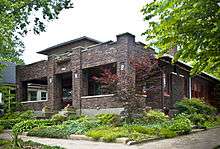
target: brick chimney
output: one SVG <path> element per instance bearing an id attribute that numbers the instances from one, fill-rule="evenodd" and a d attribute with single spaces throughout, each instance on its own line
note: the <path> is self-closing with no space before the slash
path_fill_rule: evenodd
<path id="1" fill-rule="evenodd" d="M 133 34 L 126 32 L 127 33 L 120 34 L 116 36 L 117 38 L 117 42 L 122 43 L 135 43 L 135 36 Z"/>

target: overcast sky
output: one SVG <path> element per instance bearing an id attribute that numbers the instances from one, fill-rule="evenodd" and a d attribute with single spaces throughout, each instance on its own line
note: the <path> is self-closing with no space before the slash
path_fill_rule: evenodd
<path id="1" fill-rule="evenodd" d="M 63 42 L 84 36 L 87 36 L 101 41 L 116 40 L 116 35 L 125 32 L 129 32 L 136 35 L 136 41 L 144 41 L 144 37 L 141 36 L 141 33 L 143 33 L 146 27 L 146 23 L 143 21 L 143 17 L 140 11 L 143 6 L 148 0 L 73 0 L 74 4 L 74 8 L 69 10 L 65 10 L 59 15 L 59 19 L 52 22 L 48 23 L 47 27 L 47 31 L 38 35 L 28 34 L 24 39 L 25 47 L 25 51 L 23 55 L 23 58 L 26 64 L 32 63 L 47 58 L 44 56 L 36 53 L 36 52 L 59 43 Z"/>

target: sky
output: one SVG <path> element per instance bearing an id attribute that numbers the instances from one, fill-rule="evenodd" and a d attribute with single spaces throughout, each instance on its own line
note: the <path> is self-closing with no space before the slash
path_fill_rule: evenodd
<path id="1" fill-rule="evenodd" d="M 86 36 L 102 41 L 116 40 L 116 35 L 126 32 L 130 32 L 136 36 L 136 41 L 140 41 L 144 42 L 144 37 L 140 35 L 145 31 L 147 24 L 143 20 L 143 16 L 140 11 L 143 6 L 148 0 L 73 0 L 74 8 L 67 10 L 62 11 L 60 15 L 58 20 L 54 20 L 47 24 L 47 31 L 37 35 L 30 33 L 23 39 L 25 46 L 25 50 L 23 54 L 23 58 L 26 64 L 28 64 L 45 59 L 46 59 L 46 56 L 35 53 L 54 45 L 77 38 L 84 36 Z"/>

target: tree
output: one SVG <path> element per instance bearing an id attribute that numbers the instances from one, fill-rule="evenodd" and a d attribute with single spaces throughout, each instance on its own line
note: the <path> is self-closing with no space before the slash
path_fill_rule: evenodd
<path id="1" fill-rule="evenodd" d="M 24 46 L 21 40 L 21 38 L 27 34 L 28 32 L 32 31 L 36 34 L 45 31 L 46 27 L 45 23 L 51 20 L 57 19 L 59 14 L 63 9 L 67 9 L 72 8 L 71 0 L 16 0 L 18 1 L 10 0 L 0 0 L 0 38 L 0 61 L 7 61 L 19 63 L 23 61 L 18 57 L 22 54 Z M 0 71 L 3 69 L 0 65 Z"/>
<path id="2" fill-rule="evenodd" d="M 204 70 L 204 71 L 213 72 L 220 77 L 220 20 L 220 0 L 154 0 L 153 2 L 145 5 L 142 10 L 144 16 L 149 25 L 149 27 L 143 34 L 147 36 L 146 40 L 150 43 L 149 46 L 154 46 L 160 49 L 159 56 L 161 56 L 164 54 L 177 47 L 177 52 L 174 57 L 174 61 L 181 59 L 187 61 L 191 61 L 193 66 L 191 74 L 195 74 L 199 73 Z"/>
<path id="3" fill-rule="evenodd" d="M 126 117 L 130 119 L 133 115 L 133 114 L 141 112 L 143 109 L 143 98 L 142 94 L 149 98 L 150 96 L 154 94 L 158 94 L 158 93 L 161 88 L 160 84 L 161 76 L 161 72 L 158 61 L 153 55 L 152 52 L 143 52 L 140 56 L 130 57 L 129 64 L 131 67 L 135 72 L 135 87 L 134 85 L 133 78 L 133 74 L 127 74 L 126 76 L 126 80 L 129 80 L 128 81 L 126 85 L 126 89 L 125 89 L 118 84 L 120 84 L 119 79 L 120 77 L 109 69 L 102 69 L 102 72 L 99 77 L 95 76 L 94 75 L 93 79 L 99 82 L 103 88 L 108 90 L 111 92 L 109 93 L 114 93 L 116 97 L 117 98 L 122 102 L 123 106 L 125 109 L 125 113 Z"/>

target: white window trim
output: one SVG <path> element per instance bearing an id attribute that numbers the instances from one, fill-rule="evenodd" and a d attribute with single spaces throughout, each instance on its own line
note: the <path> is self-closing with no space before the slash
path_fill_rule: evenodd
<path id="1" fill-rule="evenodd" d="M 45 102 L 49 100 L 40 100 L 38 101 L 24 101 L 20 103 L 32 103 Z"/>
<path id="2" fill-rule="evenodd" d="M 24 101 L 20 103 L 24 103 L 37 102 L 43 102 L 48 101 L 48 94 L 47 90 L 39 90 L 35 89 L 32 89 L 28 90 L 28 97 L 27 101 Z M 37 100 L 35 101 L 30 100 L 29 91 L 36 91 L 37 93 Z M 41 92 L 46 92 L 46 100 L 41 100 Z"/>
<path id="3" fill-rule="evenodd" d="M 101 95 L 87 96 L 82 96 L 81 99 L 95 98 L 108 97 L 114 96 L 114 94 L 107 94 L 105 95 Z"/>

